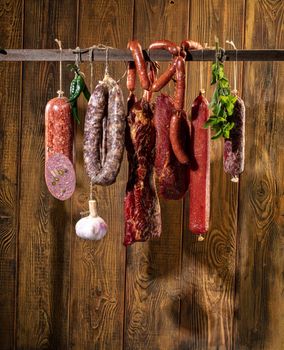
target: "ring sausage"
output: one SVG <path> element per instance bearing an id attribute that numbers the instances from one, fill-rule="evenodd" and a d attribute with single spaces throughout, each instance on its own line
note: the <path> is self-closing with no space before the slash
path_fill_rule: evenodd
<path id="1" fill-rule="evenodd" d="M 125 111 L 122 91 L 117 83 L 111 77 L 107 76 L 104 80 L 97 85 L 90 99 L 86 114 L 84 132 L 84 160 L 87 173 L 93 184 L 102 185 L 110 185 L 115 182 L 116 177 L 119 171 L 123 155 L 124 145 L 125 121 Z"/>

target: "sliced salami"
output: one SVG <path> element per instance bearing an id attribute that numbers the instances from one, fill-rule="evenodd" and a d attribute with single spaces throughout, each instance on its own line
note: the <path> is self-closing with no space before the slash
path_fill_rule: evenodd
<path id="1" fill-rule="evenodd" d="M 69 199 L 72 195 L 75 189 L 76 181 L 75 173 L 74 168 L 70 160 L 64 155 L 60 153 L 54 153 L 47 161 L 45 167 L 45 178 L 47 186 L 51 194 L 56 198 L 63 201 Z"/>

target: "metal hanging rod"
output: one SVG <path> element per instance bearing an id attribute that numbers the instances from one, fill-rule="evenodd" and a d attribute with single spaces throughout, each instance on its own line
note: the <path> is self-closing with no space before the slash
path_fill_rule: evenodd
<path id="1" fill-rule="evenodd" d="M 4 50 L 2 49 L 0 53 L 0 61 L 59 61 L 61 51 L 53 49 L 10 49 Z M 237 61 L 284 61 L 284 50 L 237 50 Z M 71 62 L 75 60 L 76 54 L 80 56 L 80 61 L 89 61 L 89 49 L 71 50 L 73 49 L 62 49 L 62 61 L 67 61 Z M 215 61 L 215 50 L 207 50 L 201 50 L 191 51 L 186 58 L 187 61 Z M 130 51 L 126 49 L 124 50 L 113 48 L 108 49 L 108 57 L 109 61 L 129 61 L 133 60 Z M 172 57 L 167 51 L 160 50 L 150 51 L 150 56 L 152 60 L 163 61 L 170 61 Z M 93 49 L 93 61 L 105 61 L 106 54 L 104 49 Z M 236 61 L 236 50 L 225 50 L 225 59 L 228 61 Z M 148 59 L 148 52 L 143 50 L 145 58 Z"/>

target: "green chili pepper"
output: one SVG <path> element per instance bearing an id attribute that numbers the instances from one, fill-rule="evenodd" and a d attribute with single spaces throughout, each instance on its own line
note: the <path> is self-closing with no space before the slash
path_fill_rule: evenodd
<path id="1" fill-rule="evenodd" d="M 77 120 L 78 124 L 80 124 L 80 122 L 78 114 L 77 104 L 77 100 L 81 93 L 83 92 L 84 95 L 87 101 L 89 100 L 90 96 L 89 90 L 88 89 L 85 83 L 84 79 L 82 75 L 83 73 L 80 74 L 80 70 L 79 67 L 71 65 L 71 70 L 75 72 L 75 76 L 70 85 L 70 95 L 69 100 L 70 104 L 71 104 L 73 117 Z"/>
<path id="2" fill-rule="evenodd" d="M 85 84 L 83 91 L 83 93 L 87 101 L 89 101 L 90 97 L 90 93 L 86 85 Z"/>

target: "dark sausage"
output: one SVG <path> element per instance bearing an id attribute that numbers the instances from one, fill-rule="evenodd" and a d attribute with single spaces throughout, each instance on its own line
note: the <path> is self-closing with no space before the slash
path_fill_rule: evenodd
<path id="1" fill-rule="evenodd" d="M 84 136 L 84 160 L 87 173 L 93 183 L 99 185 L 109 185 L 114 183 L 120 168 L 123 155 L 124 145 L 125 123 L 125 111 L 122 91 L 116 81 L 108 76 L 105 80 L 97 85 L 89 101 L 85 119 Z"/>
<path id="2" fill-rule="evenodd" d="M 210 203 L 210 130 L 204 128 L 204 123 L 209 119 L 209 113 L 208 102 L 204 96 L 201 93 L 194 101 L 192 107 L 191 132 L 191 156 L 192 158 L 189 176 L 190 176 L 189 183 L 189 201 L 190 205 L 189 222 L 189 228 L 192 233 L 197 234 L 203 234 L 207 232 L 209 227 Z"/>
<path id="3" fill-rule="evenodd" d="M 245 136 L 245 106 L 243 101 L 239 96 L 235 103 L 234 110 L 232 115 L 229 120 L 235 123 L 233 128 L 230 132 L 230 139 L 226 139 L 224 145 L 224 154 L 223 159 L 224 167 L 224 171 L 232 176 L 232 182 L 238 182 L 239 174 L 244 171 L 244 158 Z"/>

